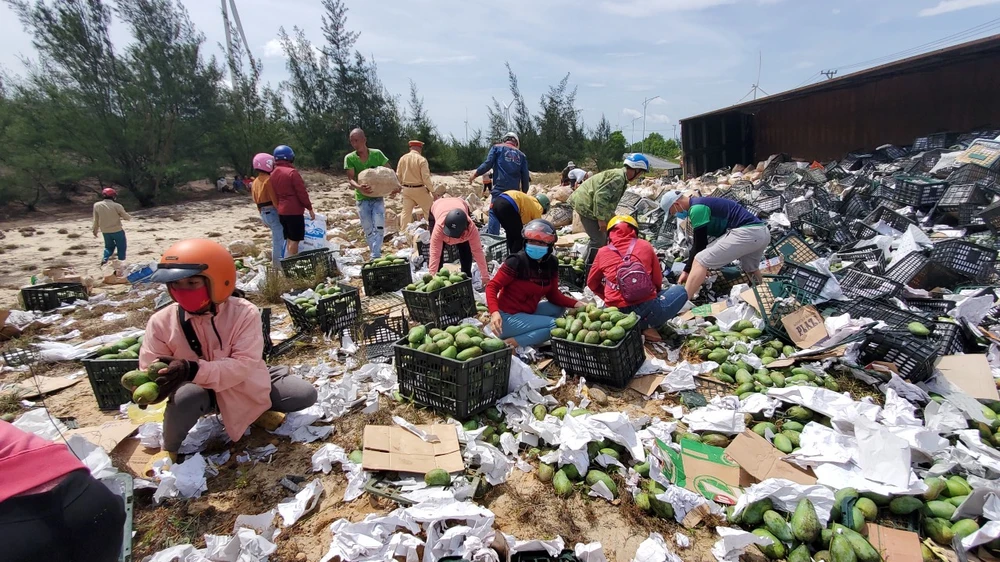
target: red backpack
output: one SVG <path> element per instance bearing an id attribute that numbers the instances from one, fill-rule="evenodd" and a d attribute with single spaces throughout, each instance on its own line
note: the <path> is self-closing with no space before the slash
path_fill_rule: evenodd
<path id="1" fill-rule="evenodd" d="M 610 286 L 620 293 L 627 304 L 632 305 L 644 302 L 657 294 L 649 273 L 639 260 L 632 260 L 632 255 L 637 239 L 633 239 L 624 257 L 619 250 L 612 244 L 607 245 L 623 260 L 616 272 L 616 283 L 609 281 Z"/>

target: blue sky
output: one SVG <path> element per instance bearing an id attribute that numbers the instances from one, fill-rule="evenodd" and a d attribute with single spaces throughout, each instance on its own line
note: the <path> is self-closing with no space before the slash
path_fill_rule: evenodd
<path id="1" fill-rule="evenodd" d="M 671 136 L 678 119 L 736 103 L 748 93 L 756 78 L 758 51 L 763 57 L 760 88 L 772 94 L 818 79 L 816 73 L 895 53 L 973 28 L 1000 17 L 1000 0 L 509 0 L 503 3 L 462 0 L 381 0 L 377 2 L 348 1 L 348 27 L 362 33 L 356 48 L 378 61 L 382 79 L 391 92 L 407 99 L 409 79 L 415 81 L 439 132 L 464 137 L 467 112 L 469 130 L 487 127 L 486 107 L 493 97 L 509 102 L 504 62 L 510 61 L 531 110 L 536 109 L 539 97 L 569 71 L 571 84 L 578 86 L 577 105 L 588 128 L 596 124 L 602 113 L 630 138 L 632 119 L 641 115 L 643 98 L 661 96 L 646 107 L 646 128 Z M 263 61 L 265 80 L 277 85 L 286 75 L 284 58 L 277 41 L 278 26 L 301 26 L 315 43 L 321 40 L 320 21 L 322 10 L 319 0 L 236 0 L 254 55 Z M 0 4 L 0 67 L 20 73 L 19 55 L 34 56 L 30 41 L 6 4 Z M 208 52 L 219 55 L 223 31 L 218 3 L 211 1 L 181 0 L 208 41 Z M 973 39 L 1000 32 L 1000 22 L 969 37 Z M 129 40 L 119 24 L 113 32 L 116 42 Z M 635 121 L 635 140 L 641 136 L 642 120 Z"/>

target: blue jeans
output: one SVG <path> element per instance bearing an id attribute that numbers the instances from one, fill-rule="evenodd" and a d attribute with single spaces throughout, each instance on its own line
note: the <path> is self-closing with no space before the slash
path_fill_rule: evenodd
<path id="1" fill-rule="evenodd" d="M 125 232 L 123 230 L 113 233 L 103 233 L 103 237 L 105 245 L 102 262 L 107 262 L 117 249 L 117 259 L 123 262 L 126 258 L 126 252 L 127 244 Z"/>
<path id="2" fill-rule="evenodd" d="M 538 305 L 534 314 L 521 313 L 511 314 L 500 312 L 503 322 L 501 339 L 514 338 L 519 346 L 536 346 L 550 339 L 550 332 L 555 326 L 555 320 L 564 313 L 565 309 L 542 300 Z"/>
<path id="3" fill-rule="evenodd" d="M 501 226 L 500 222 L 492 209 L 492 205 L 503 192 L 502 190 L 493 190 L 491 193 L 491 206 L 488 214 L 487 233 L 493 235 L 499 235 Z"/>
<path id="4" fill-rule="evenodd" d="M 647 328 L 658 328 L 674 317 L 687 302 L 688 296 L 684 286 L 675 285 L 661 291 L 656 298 L 640 304 L 620 309 L 625 313 L 634 312 L 640 316 L 639 328 L 643 330 Z"/>
<path id="5" fill-rule="evenodd" d="M 267 206 L 260 210 L 261 221 L 270 228 L 272 236 L 272 261 L 275 265 L 279 264 L 285 253 L 285 242 L 283 230 L 279 217 L 277 209 L 273 206 Z"/>
<path id="6" fill-rule="evenodd" d="M 374 198 L 357 201 L 356 204 L 361 222 L 362 229 L 368 246 L 370 250 L 372 259 L 381 257 L 381 250 L 384 238 L 385 216 L 384 198 Z"/>

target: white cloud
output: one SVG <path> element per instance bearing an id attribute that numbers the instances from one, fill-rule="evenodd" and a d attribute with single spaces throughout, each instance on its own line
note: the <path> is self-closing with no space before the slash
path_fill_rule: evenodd
<path id="1" fill-rule="evenodd" d="M 624 108 L 622 111 L 622 115 L 630 119 L 642 117 L 642 112 L 635 109 L 629 108 Z"/>
<path id="2" fill-rule="evenodd" d="M 814 67 L 815 63 L 811 61 L 801 61 L 801 62 L 796 63 L 795 68 L 800 69 L 804 69 Z"/>
<path id="3" fill-rule="evenodd" d="M 646 118 L 648 123 L 668 124 L 672 123 L 672 122 L 669 116 L 664 114 L 647 114 Z"/>
<path id="4" fill-rule="evenodd" d="M 286 56 L 279 40 L 277 38 L 273 38 L 264 45 L 262 54 L 264 58 L 277 58 Z"/>
<path id="5" fill-rule="evenodd" d="M 603 11 L 614 14 L 636 18 L 645 18 L 654 13 L 692 11 L 698 11 L 718 6 L 736 3 L 738 0 L 631 0 L 627 1 L 606 1 L 601 3 L 600 7 Z"/>
<path id="6" fill-rule="evenodd" d="M 975 7 L 990 5 L 1000 3 L 1000 0 L 942 0 L 935 6 L 930 8 L 926 8 L 919 11 L 918 15 L 922 17 L 934 16 L 957 11 Z"/>
<path id="7" fill-rule="evenodd" d="M 594 82 L 592 83 L 587 83 L 586 86 L 592 88 L 603 88 L 607 86 L 607 83 Z"/>
<path id="8" fill-rule="evenodd" d="M 478 58 L 473 55 L 452 55 L 454 56 L 430 57 L 420 57 L 409 61 L 409 64 L 422 65 L 443 65 L 467 63 L 475 60 Z"/>
<path id="9" fill-rule="evenodd" d="M 664 99 L 661 97 L 657 97 L 649 102 L 648 105 L 666 105 L 668 102 Z"/>

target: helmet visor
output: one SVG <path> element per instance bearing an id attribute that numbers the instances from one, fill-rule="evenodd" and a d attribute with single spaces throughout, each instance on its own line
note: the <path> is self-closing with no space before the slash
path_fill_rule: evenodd
<path id="1" fill-rule="evenodd" d="M 157 268 L 150 278 L 150 282 L 155 283 L 162 283 L 166 284 L 199 275 L 208 267 L 204 264 L 170 264 L 165 266 L 165 264 L 159 264 Z"/>

